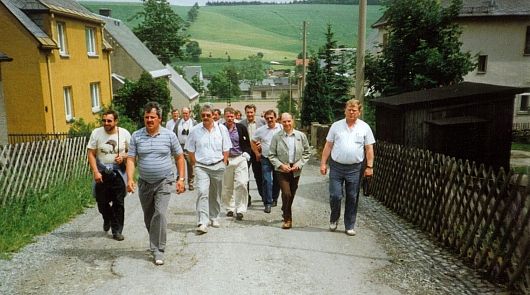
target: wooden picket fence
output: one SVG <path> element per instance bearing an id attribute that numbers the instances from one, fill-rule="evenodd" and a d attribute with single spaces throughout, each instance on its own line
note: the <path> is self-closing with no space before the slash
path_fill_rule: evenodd
<path id="1" fill-rule="evenodd" d="M 453 251 L 472 267 L 483 273 L 490 281 L 505 284 L 526 294 L 530 293 L 530 214 L 529 181 L 528 176 L 502 170 L 495 172 L 489 168 L 427 151 L 378 141 L 375 147 L 375 174 L 372 180 L 371 191 L 375 198 L 400 215 L 430 234 L 432 238 Z"/>
<path id="2" fill-rule="evenodd" d="M 21 201 L 31 192 L 41 192 L 51 186 L 59 184 L 70 178 L 79 177 L 83 175 L 88 175 L 89 171 L 86 158 L 86 146 L 88 141 L 87 137 L 74 137 L 68 138 L 36 141 L 5 145 L 0 147 L 0 204 L 2 207 L 14 201 Z"/>

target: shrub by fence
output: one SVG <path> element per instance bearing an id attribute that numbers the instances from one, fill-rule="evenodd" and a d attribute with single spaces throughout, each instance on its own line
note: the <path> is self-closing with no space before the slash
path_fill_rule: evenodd
<path id="1" fill-rule="evenodd" d="M 0 205 L 4 206 L 10 202 L 23 200 L 26 194 L 31 191 L 36 192 L 42 191 L 50 186 L 59 184 L 68 178 L 88 175 L 89 170 L 86 158 L 86 147 L 88 139 L 85 137 L 68 138 L 36 141 L 5 145 L 0 147 Z"/>
<path id="2" fill-rule="evenodd" d="M 373 178 L 371 191 L 376 199 L 428 233 L 442 245 L 456 252 L 467 263 L 480 271 L 491 281 L 504 283 L 525 293 L 530 293 L 530 210 L 529 185 L 527 175 L 515 174 L 501 170 L 497 173 L 484 167 L 427 151 L 381 142 L 377 142 L 375 149 L 375 174 Z"/>

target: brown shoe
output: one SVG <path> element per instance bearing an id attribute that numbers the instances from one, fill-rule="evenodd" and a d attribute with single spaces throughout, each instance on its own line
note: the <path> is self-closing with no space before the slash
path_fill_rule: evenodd
<path id="1" fill-rule="evenodd" d="M 292 226 L 292 221 L 290 220 L 286 220 L 288 221 L 283 221 L 282 225 L 282 229 L 290 229 Z"/>
<path id="2" fill-rule="evenodd" d="M 195 190 L 194 189 L 194 188 L 193 184 L 189 184 L 188 186 L 188 190 L 191 191 Z"/>

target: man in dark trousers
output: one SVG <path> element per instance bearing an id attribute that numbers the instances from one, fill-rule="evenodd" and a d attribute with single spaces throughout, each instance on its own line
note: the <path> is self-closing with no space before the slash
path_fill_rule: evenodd
<path id="1" fill-rule="evenodd" d="M 103 229 L 106 233 L 111 227 L 114 240 L 120 241 L 124 240 L 122 233 L 124 222 L 124 198 L 126 194 L 126 188 L 127 178 L 125 172 L 125 162 L 127 158 L 127 152 L 128 146 L 131 136 L 127 130 L 117 126 L 118 118 L 118 114 L 112 110 L 107 110 L 102 117 L 102 127 L 97 128 L 92 131 L 87 147 L 88 161 L 93 174 L 93 178 L 95 183 L 94 191 L 99 211 L 104 219 Z"/>
<path id="2" fill-rule="evenodd" d="M 246 118 L 240 121 L 240 123 L 247 128 L 251 140 L 254 133 L 258 128 L 266 124 L 265 120 L 261 117 L 256 117 L 256 107 L 253 103 L 245 106 Z M 249 166 L 251 165 L 257 188 L 259 194 L 262 199 L 264 198 L 262 182 L 262 169 L 260 161 L 256 157 L 255 153 L 251 150 L 251 158 L 248 164 Z M 251 204 L 251 196 L 249 193 L 248 198 L 248 206 L 252 205 Z M 247 184 L 247 191 L 249 188 Z"/>

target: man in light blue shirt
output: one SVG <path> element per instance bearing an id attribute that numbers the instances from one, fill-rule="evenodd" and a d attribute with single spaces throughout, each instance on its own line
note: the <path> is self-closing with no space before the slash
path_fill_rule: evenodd
<path id="1" fill-rule="evenodd" d="M 158 103 L 149 101 L 144 108 L 144 119 L 145 127 L 138 130 L 132 134 L 129 146 L 126 171 L 128 177 L 127 190 L 132 193 L 135 189 L 134 174 L 136 162 L 138 166 L 139 174 L 138 184 L 140 200 L 144 214 L 144 221 L 149 234 L 150 246 L 156 265 L 164 265 L 164 257 L 167 225 L 166 214 L 170 198 L 175 192 L 182 193 L 185 189 L 183 176 L 185 169 L 183 151 L 176 136 L 171 130 L 161 127 L 162 111 Z M 179 178 L 175 185 L 175 178 L 172 157 L 174 157 L 178 172 Z"/>

